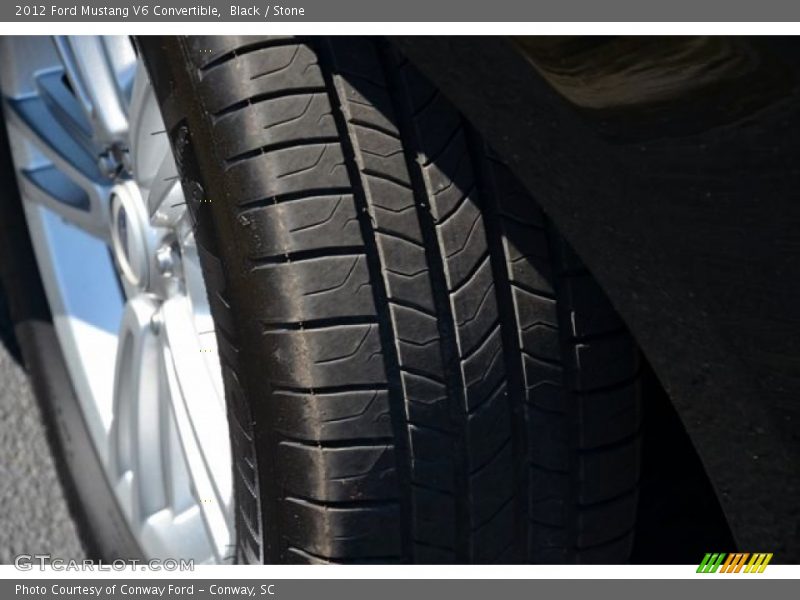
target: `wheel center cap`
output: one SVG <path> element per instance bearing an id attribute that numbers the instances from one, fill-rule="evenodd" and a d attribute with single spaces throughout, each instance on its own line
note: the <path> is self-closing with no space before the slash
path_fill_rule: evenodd
<path id="1" fill-rule="evenodd" d="M 116 264 L 120 273 L 127 283 L 140 289 L 146 286 L 149 276 L 149 266 L 146 221 L 142 199 L 138 187 L 135 183 L 128 181 L 115 185 L 111 192 L 110 202 L 111 206 L 110 219 L 112 246 Z"/>

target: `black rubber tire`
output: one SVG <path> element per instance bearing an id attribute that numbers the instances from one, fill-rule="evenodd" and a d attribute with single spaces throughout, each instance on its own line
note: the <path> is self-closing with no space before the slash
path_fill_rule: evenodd
<path id="1" fill-rule="evenodd" d="M 631 549 L 637 497 L 640 422 L 637 350 L 626 329 L 594 280 L 504 165 L 490 154 L 451 104 L 406 61 L 380 40 L 343 38 L 227 37 L 139 38 L 159 100 L 197 227 L 202 261 L 219 339 L 235 456 L 238 556 L 249 562 L 625 562 Z"/>

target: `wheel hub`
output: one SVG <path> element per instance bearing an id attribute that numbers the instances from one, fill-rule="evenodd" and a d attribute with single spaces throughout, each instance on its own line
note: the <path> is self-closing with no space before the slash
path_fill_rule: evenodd
<path id="1" fill-rule="evenodd" d="M 143 201 L 138 186 L 130 180 L 113 186 L 110 197 L 111 235 L 113 253 L 119 274 L 129 286 L 141 290 L 147 286 L 150 278 L 148 257 L 151 253 L 149 246 L 152 235 L 148 235 L 150 227 L 146 220 L 143 209 Z"/>

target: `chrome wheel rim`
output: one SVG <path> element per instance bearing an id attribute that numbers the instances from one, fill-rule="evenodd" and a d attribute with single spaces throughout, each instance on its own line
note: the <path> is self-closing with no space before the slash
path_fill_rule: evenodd
<path id="1" fill-rule="evenodd" d="M 78 400 L 109 482 L 135 539 L 147 558 L 191 558 L 201 562 L 226 562 L 233 559 L 232 464 L 223 386 L 215 336 L 191 222 L 156 99 L 146 73 L 127 37 L 5 38 L 2 42 L 3 65 L 0 71 L 6 120 L 26 219 L 57 335 Z"/>

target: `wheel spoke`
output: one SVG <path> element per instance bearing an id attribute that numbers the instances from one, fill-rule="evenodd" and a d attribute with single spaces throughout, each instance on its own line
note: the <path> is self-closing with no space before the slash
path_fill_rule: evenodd
<path id="1" fill-rule="evenodd" d="M 108 220 L 108 199 L 111 187 L 95 184 L 88 184 L 88 189 L 77 186 L 58 169 L 52 166 L 46 166 L 41 168 L 23 172 L 19 180 L 21 193 L 28 200 L 44 206 L 78 228 L 91 235 L 107 242 L 110 238 Z"/>
<path id="2" fill-rule="evenodd" d="M 69 106 L 75 99 L 63 95 L 47 99 L 42 89 L 40 82 L 45 76 L 37 78 L 37 89 L 40 93 L 36 95 L 8 99 L 10 117 L 13 125 L 19 127 L 27 141 L 32 142 L 36 148 L 48 161 L 61 170 L 86 191 L 99 184 L 110 185 L 108 180 L 101 171 L 98 165 L 99 150 L 83 136 L 73 135 L 80 126 L 74 124 L 71 118 L 64 117 L 65 113 L 75 114 Z M 55 101 L 66 103 L 67 107 L 56 106 Z"/>
<path id="3" fill-rule="evenodd" d="M 199 347 L 191 315 L 191 307 L 186 298 L 176 297 L 166 301 L 162 307 L 164 339 L 164 356 L 166 376 L 171 393 L 169 395 L 190 478 L 210 536 L 213 540 L 218 561 L 224 558 L 231 542 L 229 517 L 232 498 L 231 450 L 226 428 L 227 418 L 225 410 L 208 391 L 214 388 Z"/>
<path id="4" fill-rule="evenodd" d="M 130 149 L 134 175 L 139 186 L 147 190 L 151 188 L 155 176 L 166 157 L 171 155 L 167 141 L 165 129 L 152 87 L 149 83 L 148 77 L 143 65 L 138 65 L 136 75 L 136 81 L 133 88 L 130 110 Z"/>
<path id="5" fill-rule="evenodd" d="M 131 132 L 132 160 L 136 182 L 146 193 L 148 213 L 154 226 L 164 227 L 173 226 L 181 219 L 185 212 L 185 202 L 176 166 L 169 148 L 162 118 L 146 73 L 143 66 L 139 66 L 131 103 Z"/>
<path id="6" fill-rule="evenodd" d="M 12 123 L 44 158 L 22 171 L 21 186 L 26 198 L 45 206 L 84 231 L 107 240 L 108 236 L 108 198 L 112 183 L 99 164 L 102 154 L 116 147 L 127 148 L 128 122 L 125 112 L 126 81 L 131 79 L 135 58 L 129 44 L 90 36 L 56 37 L 55 45 L 62 60 L 62 66 L 34 74 L 35 94 L 8 99 L 8 113 Z"/>
<path id="7" fill-rule="evenodd" d="M 105 149 L 118 143 L 127 146 L 128 121 L 125 107 L 126 101 L 119 79 L 120 73 L 129 69 L 135 63 L 135 56 L 131 48 L 116 44 L 109 47 L 101 36 L 57 36 L 55 42 L 67 76 L 86 116 L 91 124 L 96 142 Z"/>
<path id="8" fill-rule="evenodd" d="M 178 176 L 177 168 L 171 155 L 167 155 L 162 163 L 153 181 L 148 195 L 147 206 L 153 225 L 174 227 L 186 212 L 186 204 L 181 183 Z"/>
<path id="9" fill-rule="evenodd" d="M 114 389 L 114 420 L 112 424 L 112 468 L 118 476 L 130 479 L 131 518 L 133 523 L 138 523 L 165 507 L 167 502 L 162 463 L 162 442 L 159 403 L 162 398 L 158 375 L 160 363 L 159 341 L 150 322 L 158 307 L 151 298 L 141 295 L 127 302 L 120 329 Z"/>
<path id="10" fill-rule="evenodd" d="M 197 503 L 193 503 L 190 507 L 178 514 L 170 509 L 165 509 L 154 514 L 145 521 L 142 532 L 142 538 L 147 546 L 153 549 L 152 556 L 161 558 L 190 557 L 201 564 L 217 562 L 216 555 L 211 546 L 211 541 L 205 531 L 205 526 L 202 513 Z M 163 534 L 168 531 L 169 537 Z"/>
<path id="11" fill-rule="evenodd" d="M 161 403 L 160 412 L 162 431 L 162 446 L 164 450 L 164 475 L 167 487 L 169 504 L 175 514 L 180 513 L 197 504 L 191 492 L 191 482 L 185 459 L 175 418 L 172 411 L 171 402 L 167 401 Z M 167 399 L 170 393 L 168 378 L 163 354 L 159 366 L 159 378 L 162 389 L 162 398 Z"/>
<path id="12" fill-rule="evenodd" d="M 69 107 L 57 111 L 52 98 L 49 102 L 41 95 L 7 100 L 9 121 L 12 127 L 19 130 L 23 137 L 40 155 L 40 159 L 21 171 L 20 182 L 21 191 L 25 198 L 43 205 L 91 235 L 107 239 L 108 225 L 108 198 L 112 183 L 100 172 L 96 155 L 86 140 L 78 131 L 82 126 L 64 114 L 75 114 Z M 69 104 L 70 98 L 59 98 L 64 102 Z"/>

